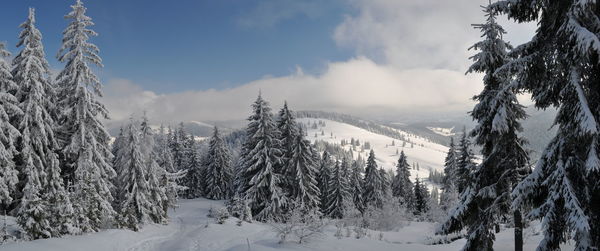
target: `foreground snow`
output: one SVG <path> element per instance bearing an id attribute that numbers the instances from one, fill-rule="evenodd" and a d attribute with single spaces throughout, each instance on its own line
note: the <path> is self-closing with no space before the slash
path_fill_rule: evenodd
<path id="1" fill-rule="evenodd" d="M 206 216 L 211 207 L 218 208 L 222 206 L 222 202 L 203 199 L 196 200 L 182 200 L 180 208 L 170 212 L 171 222 L 167 225 L 148 225 L 138 232 L 114 229 L 86 235 L 13 243 L 0 246 L 0 250 L 7 251 L 41 250 L 52 251 L 71 251 L 144 250 L 150 251 L 157 250 L 221 250 L 258 251 L 281 250 L 342 250 L 346 251 L 371 250 L 405 250 L 424 251 L 447 250 L 460 250 L 465 241 L 458 240 L 449 244 L 439 245 L 425 245 L 431 242 L 435 225 L 431 223 L 410 222 L 396 232 L 383 232 L 383 239 L 379 240 L 380 233 L 373 231 L 367 238 L 357 239 L 350 237 L 344 237 L 337 239 L 334 235 L 336 229 L 332 226 L 327 227 L 322 236 L 317 238 L 306 244 L 287 243 L 278 245 L 278 240 L 269 225 L 260 223 L 245 223 L 241 226 L 236 226 L 236 220 L 232 218 L 222 225 L 216 224 L 214 220 Z M 512 228 L 502 231 L 497 237 L 495 250 L 513 250 L 512 241 Z M 525 250 L 534 250 L 541 237 L 527 235 Z M 564 250 L 573 249 L 569 247 Z"/>

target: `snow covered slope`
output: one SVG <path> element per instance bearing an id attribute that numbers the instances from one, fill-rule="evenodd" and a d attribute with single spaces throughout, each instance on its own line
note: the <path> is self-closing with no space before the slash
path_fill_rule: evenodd
<path id="1" fill-rule="evenodd" d="M 181 207 L 174 211 L 170 211 L 171 222 L 167 225 L 148 225 L 138 232 L 114 229 L 85 235 L 4 244 L 0 246 L 0 251 L 32 251 L 36 250 L 53 251 L 135 251 L 139 250 L 150 251 L 219 251 L 223 250 L 238 251 L 268 251 L 277 250 L 294 251 L 307 250 L 328 251 L 332 250 L 355 251 L 369 250 L 390 251 L 404 250 L 421 251 L 435 251 L 460 250 L 464 244 L 464 240 L 458 240 L 449 244 L 437 245 L 429 245 L 434 238 L 433 232 L 435 227 L 433 223 L 411 222 L 405 222 L 405 226 L 394 232 L 382 232 L 370 231 L 368 236 L 360 239 L 344 236 L 339 239 L 335 237 L 336 228 L 332 225 L 325 228 L 321 236 L 305 244 L 288 243 L 278 244 L 278 239 L 268 224 L 258 223 L 244 223 L 238 227 L 235 219 L 231 218 L 221 225 L 206 216 L 210 207 L 217 208 L 222 207 L 222 202 L 203 199 L 181 200 Z M 498 235 L 494 250 L 505 251 L 513 250 L 512 241 L 512 229 L 504 229 Z M 537 244 L 541 239 L 541 235 L 534 235 L 532 229 L 527 229 L 525 237 L 525 250 L 534 250 Z M 564 250 L 572 250 L 573 247 L 564 247 Z"/>
<path id="2" fill-rule="evenodd" d="M 387 170 L 394 170 L 399 157 L 396 152 L 404 151 L 408 158 L 408 163 L 414 168 L 415 162 L 420 166 L 419 170 L 411 169 L 411 178 L 414 180 L 417 176 L 420 178 L 428 178 L 430 170 L 443 171 L 443 166 L 448 147 L 435 143 L 433 143 L 423 138 L 398 130 L 405 138 L 407 142 L 404 145 L 402 140 L 378 134 L 347 124 L 331 120 L 310 118 L 302 118 L 297 121 L 306 125 L 308 137 L 311 141 L 322 140 L 331 143 L 339 144 L 343 140 L 350 142 L 351 138 L 358 139 L 362 143 L 369 142 L 375 153 L 378 165 Z M 360 146 L 355 153 L 355 159 L 359 154 L 366 160 L 369 154 L 369 150 L 361 151 Z M 315 129 L 312 125 L 320 121 L 324 122 L 325 126 L 319 126 Z M 345 148 L 350 149 L 351 145 L 346 145 Z M 391 145 L 394 141 L 394 146 Z"/>

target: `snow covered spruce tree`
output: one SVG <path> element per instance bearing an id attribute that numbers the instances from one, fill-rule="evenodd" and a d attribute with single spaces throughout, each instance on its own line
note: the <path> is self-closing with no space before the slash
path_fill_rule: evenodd
<path id="1" fill-rule="evenodd" d="M 146 113 L 142 117 L 140 128 L 140 140 L 141 144 L 140 147 L 144 163 L 143 163 L 146 168 L 146 174 L 145 178 L 148 185 L 148 192 L 149 196 L 148 198 L 152 203 L 152 207 L 149 215 L 153 222 L 158 223 L 167 223 L 167 211 L 164 206 L 169 202 L 165 192 L 165 187 L 161 186 L 160 177 L 166 171 L 158 163 L 157 154 L 155 151 L 155 142 L 154 133 L 150 127 Z"/>
<path id="2" fill-rule="evenodd" d="M 289 162 L 292 157 L 293 152 L 294 144 L 299 133 L 299 128 L 295 120 L 294 115 L 288 107 L 287 101 L 285 101 L 284 105 L 278 114 L 277 127 L 279 133 L 279 137 L 282 153 L 282 160 L 283 164 L 282 168 L 282 172 L 284 175 L 284 179 L 282 187 L 286 193 L 290 194 L 295 193 L 292 191 L 294 186 L 293 184 L 294 170 L 290 170 L 290 166 Z"/>
<path id="3" fill-rule="evenodd" d="M 387 171 L 384 170 L 383 167 L 380 167 L 379 172 L 380 183 L 381 187 L 380 189 L 382 192 L 382 196 L 383 194 L 384 201 L 392 197 L 391 188 L 391 180 L 390 176 Z"/>
<path id="4" fill-rule="evenodd" d="M 470 184 L 473 184 L 471 178 L 472 178 L 471 173 L 475 168 L 475 164 L 473 160 L 474 155 L 471 149 L 471 143 L 468 135 L 465 128 L 463 128 L 463 132 L 459 144 L 459 150 L 456 162 L 456 166 L 453 174 L 455 181 L 457 190 L 459 194 L 463 192 Z"/>
<path id="5" fill-rule="evenodd" d="M 398 161 L 397 165 L 396 174 L 393 179 L 391 184 L 392 196 L 398 198 L 399 202 L 407 208 L 412 208 L 414 204 L 414 200 L 413 185 L 410 179 L 410 167 L 407 161 L 407 158 L 404 152 L 405 151 L 401 151 Z"/>
<path id="6" fill-rule="evenodd" d="M 118 195 L 118 208 L 119 214 L 117 218 L 119 226 L 125 227 L 133 230 L 138 231 L 143 224 L 151 220 L 151 214 L 155 211 L 155 207 L 160 206 L 159 202 L 151 201 L 152 197 L 147 179 L 147 172 L 149 172 L 142 147 L 142 143 L 141 134 L 137 126 L 137 122 L 132 120 L 124 132 L 123 144 L 117 153 L 115 162 L 117 170 L 119 170 L 117 187 Z"/>
<path id="7" fill-rule="evenodd" d="M 363 199 L 365 204 L 365 208 L 369 207 L 382 208 L 384 201 L 384 195 L 382 189 L 383 185 L 382 182 L 375 158 L 375 154 L 373 150 L 371 150 L 368 158 L 365 173 L 363 184 Z"/>
<path id="8" fill-rule="evenodd" d="M 450 188 L 451 187 L 455 186 L 456 181 L 455 174 L 457 166 L 458 153 L 454 142 L 454 138 L 452 137 L 451 136 L 449 147 L 449 149 L 446 156 L 444 164 L 444 168 L 443 189 L 445 190 Z"/>
<path id="9" fill-rule="evenodd" d="M 457 183 L 455 175 L 456 175 L 458 153 L 456 147 L 454 143 L 454 138 L 451 136 L 449 148 L 444 164 L 444 176 L 442 182 L 442 191 L 440 197 L 440 208 L 445 212 L 449 212 L 450 208 L 454 206 L 458 197 L 458 193 L 456 189 L 456 183 Z"/>
<path id="10" fill-rule="evenodd" d="M 519 121 L 526 116 L 522 106 L 518 103 L 514 88 L 511 84 L 512 78 L 496 75 L 496 71 L 510 60 L 506 52 L 512 47 L 501 39 L 505 31 L 496 21 L 496 14 L 489 7 L 485 7 L 484 12 L 487 19 L 485 24 L 474 25 L 475 28 L 481 30 L 483 39 L 470 48 L 481 51 L 471 58 L 474 62 L 467 72 L 476 72 L 485 73 L 483 91 L 474 98 L 478 103 L 470 114 L 478 123 L 471 133 L 475 138 L 475 142 L 482 147 L 483 161 L 472 174 L 472 181 L 468 186 L 467 193 L 462 194 L 460 204 L 453 210 L 448 219 L 442 226 L 441 232 L 457 232 L 466 227 L 468 231 L 467 240 L 463 250 L 493 250 L 493 243 L 495 239 L 495 232 L 501 218 L 510 217 L 511 213 L 515 215 L 515 244 L 517 250 L 522 250 L 522 224 L 519 210 L 512 212 L 510 207 L 512 200 L 510 194 L 513 188 L 519 182 L 521 174 L 527 166 L 528 160 L 527 151 L 523 148 L 525 141 L 517 135 L 522 129 Z M 461 151 L 461 161 L 465 160 Z"/>
<path id="11" fill-rule="evenodd" d="M 16 157 L 17 168 L 21 173 L 22 193 L 18 194 L 20 201 L 17 210 L 17 221 L 31 239 L 52 237 L 65 233 L 76 232 L 73 222 L 72 207 L 61 177 L 58 156 L 54 153 L 58 148 L 53 131 L 55 123 L 50 111 L 54 106 L 52 97 L 54 93 L 52 84 L 48 80 L 49 73 L 48 66 L 43 49 L 41 32 L 35 27 L 35 10 L 30 8 L 28 18 L 21 26 L 22 30 L 18 46 L 23 48 L 13 61 L 13 69 L 12 74 L 17 87 L 15 96 L 23 113 L 15 122 L 21 134 L 17 149 L 19 153 Z"/>
<path id="12" fill-rule="evenodd" d="M 96 75 L 92 72 L 90 65 L 102 66 L 100 58 L 97 54 L 99 50 L 95 45 L 88 42 L 89 37 L 98 35 L 89 28 L 93 23 L 91 19 L 85 15 L 86 9 L 79 0 L 72 7 L 72 11 L 64 17 L 72 21 L 63 32 L 62 46 L 58 54 L 58 60 L 65 63 L 65 67 L 56 77 L 59 109 L 57 136 L 61 147 L 63 177 L 69 182 L 73 184 L 73 201 L 80 228 L 86 232 L 98 230 L 103 223 L 112 218 L 114 211 L 111 205 L 113 198 L 110 191 L 113 186 L 110 180 L 114 177 L 115 173 L 110 161 L 112 157 L 109 146 L 109 135 L 100 119 L 108 117 L 108 111 L 96 98 L 102 96 L 101 85 Z"/>
<path id="13" fill-rule="evenodd" d="M 308 210 L 318 207 L 320 202 L 320 192 L 317 179 L 318 171 L 317 166 L 319 161 L 315 158 L 316 152 L 308 140 L 304 139 L 304 134 L 301 129 L 300 129 L 291 143 L 292 145 L 292 152 L 289 159 L 287 159 L 287 170 L 291 183 L 288 183 L 290 191 L 289 196 L 290 199 L 296 202 L 296 206 L 300 206 Z"/>
<path id="14" fill-rule="evenodd" d="M 179 171 L 175 170 L 171 149 L 169 148 L 168 141 L 168 134 L 166 134 L 164 126 L 162 124 L 158 132 L 155 136 L 155 151 L 157 155 L 157 162 L 163 172 L 160 176 L 160 181 L 161 185 L 165 190 L 165 194 L 167 198 L 166 204 L 163 205 L 164 211 L 168 211 L 168 208 L 175 208 L 177 205 L 177 201 L 181 192 L 185 191 L 185 187 L 178 185 L 178 181 L 184 177 L 186 173 L 185 171 Z"/>
<path id="15" fill-rule="evenodd" d="M 332 176 L 332 171 L 334 163 L 328 151 L 326 150 L 322 153 L 322 157 L 320 161 L 320 165 L 317 180 L 320 193 L 320 205 L 322 214 L 326 215 L 329 203 L 329 197 L 330 199 L 329 193 L 331 190 L 329 187 Z"/>
<path id="16" fill-rule="evenodd" d="M 260 94 L 252 106 L 253 108 L 253 114 L 248 118 L 249 122 L 246 132 L 246 141 L 244 142 L 242 159 L 243 167 L 241 177 L 242 193 L 244 198 L 248 201 L 255 219 L 261 221 L 274 220 L 276 221 L 281 220 L 288 202 L 288 198 L 282 188 L 283 177 L 280 171 L 282 163 L 281 158 L 282 153 L 279 138 L 279 134 L 268 103 Z"/>
<path id="17" fill-rule="evenodd" d="M 182 182 L 186 188 L 186 197 L 190 199 L 197 198 L 205 195 L 205 190 L 206 186 L 205 179 L 205 172 L 202 159 L 198 148 L 198 144 L 195 140 L 193 134 L 188 136 L 182 136 L 184 143 L 183 147 L 182 166 L 183 170 L 185 170 L 186 174 L 183 178 Z M 183 134 L 183 131 L 179 132 Z"/>
<path id="18" fill-rule="evenodd" d="M 13 95 L 17 87 L 10 71 L 10 67 L 5 58 L 10 56 L 10 52 L 6 51 L 4 43 L 0 43 L 0 210 L 7 211 L 15 196 L 18 180 L 18 172 L 13 158 L 18 154 L 16 146 L 18 138 L 20 134 L 19 130 L 10 123 L 12 121 L 23 115 L 21 110 L 18 105 L 16 97 Z"/>
<path id="19" fill-rule="evenodd" d="M 344 175 L 343 167 L 340 161 L 336 161 L 334 168 L 332 170 L 331 178 L 330 178 L 328 187 L 329 189 L 327 202 L 326 209 L 326 215 L 332 218 L 340 219 L 344 217 L 344 212 L 346 203 L 350 200 L 350 194 L 348 193 L 349 189 L 346 178 Z"/>
<path id="20" fill-rule="evenodd" d="M 352 200 L 355 208 L 361 212 L 363 212 L 364 208 L 363 191 L 363 177 L 360 164 L 358 161 L 353 161 L 350 174 L 349 181 L 349 191 L 352 196 Z"/>
<path id="21" fill-rule="evenodd" d="M 414 214 L 418 216 L 422 216 L 426 215 L 430 208 L 430 195 L 428 190 L 425 184 L 424 184 L 420 181 L 419 177 L 416 177 L 416 179 L 414 187 L 414 197 L 415 195 L 414 204 Z"/>
<path id="22" fill-rule="evenodd" d="M 206 197 L 210 199 L 214 199 L 218 200 L 230 198 L 230 187 L 232 184 L 232 175 L 231 156 L 228 148 L 221 136 L 216 125 L 213 134 L 210 140 L 207 158 L 206 180 Z"/>
<path id="23" fill-rule="evenodd" d="M 294 201 L 296 206 L 300 206 L 306 209 L 310 209 L 319 206 L 319 189 L 317 179 L 318 167 L 318 161 L 315 159 L 316 153 L 309 141 L 305 139 L 304 133 L 299 125 L 296 123 L 293 112 L 289 108 L 286 101 L 279 113 L 279 119 L 277 123 L 277 127 L 280 133 L 280 143 L 282 147 L 282 155 L 283 167 L 282 174 L 284 174 L 284 188 L 290 199 Z"/>
<path id="24" fill-rule="evenodd" d="M 173 130 L 169 129 L 168 137 L 169 141 L 169 147 L 171 148 L 175 170 L 179 171 L 183 171 L 187 170 L 185 165 L 185 161 L 187 138 L 184 126 L 185 125 L 181 122 L 177 128 Z M 180 179 L 180 185 L 185 185 L 185 179 Z"/>
<path id="25" fill-rule="evenodd" d="M 546 148 L 532 173 L 517 186 L 512 194 L 516 197 L 512 206 L 533 205 L 533 210 L 527 215 L 534 219 L 541 219 L 544 236 L 543 240 L 539 243 L 538 250 L 558 250 L 561 243 L 574 239 L 576 250 L 596 250 L 600 248 L 600 163 L 598 153 L 600 90 L 598 85 L 600 77 L 599 58 L 600 46 L 598 2 L 580 0 L 558 1 L 536 1 L 513 0 L 500 1 L 492 6 L 519 22 L 537 22 L 538 28 L 532 40 L 516 48 L 512 53 L 517 59 L 508 64 L 500 70 L 516 75 L 516 83 L 525 90 L 530 91 L 537 107 L 542 108 L 553 106 L 559 108 L 554 122 L 558 127 L 557 133 Z"/>

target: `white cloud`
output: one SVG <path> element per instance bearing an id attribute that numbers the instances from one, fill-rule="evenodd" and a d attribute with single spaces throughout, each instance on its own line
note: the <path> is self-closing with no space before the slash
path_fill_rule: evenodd
<path id="1" fill-rule="evenodd" d="M 468 58 L 473 52 L 466 51 L 480 36 L 480 32 L 470 27 L 472 23 L 482 23 L 484 18 L 480 5 L 487 4 L 487 0 L 456 0 L 450 1 L 428 0 L 348 0 L 358 10 L 358 14 L 354 16 L 347 16 L 342 24 L 337 27 L 333 36 L 336 42 L 341 46 L 352 48 L 360 55 L 364 55 L 374 59 L 378 62 L 389 64 L 401 68 L 414 68 L 447 69 L 464 71 L 470 63 Z M 533 25 L 516 25 L 509 22 L 501 22 L 510 26 L 510 33 L 506 35 L 508 39 L 523 42 L 533 31 Z"/>
<path id="2" fill-rule="evenodd" d="M 238 87 L 222 90 L 190 91 L 172 94 L 157 94 L 144 90 L 128 81 L 116 80 L 108 82 L 106 103 L 114 120 L 127 119 L 131 113 L 137 113 L 146 109 L 150 116 L 165 121 L 196 120 L 227 120 L 244 118 L 249 114 L 251 105 L 260 89 L 265 97 L 276 110 L 286 99 L 295 110 L 313 109 L 355 113 L 374 111 L 400 111 L 412 109 L 465 109 L 469 99 L 478 89 L 479 76 L 465 77 L 462 73 L 448 70 L 412 69 L 414 70 L 399 71 L 392 67 L 377 64 L 368 58 L 358 58 L 345 62 L 330 63 L 325 73 L 321 75 L 307 75 L 300 71 L 289 76 L 260 79 Z"/>
<path id="3" fill-rule="evenodd" d="M 233 88 L 221 90 L 210 89 L 169 94 L 159 94 L 143 90 L 140 86 L 123 79 L 109 81 L 107 88 L 106 102 L 115 120 L 125 119 L 132 113 L 146 109 L 150 116 L 161 121 L 206 120 L 225 120 L 245 118 L 249 114 L 251 105 L 260 89 L 276 110 L 286 99 L 295 110 L 315 109 L 377 116 L 415 110 L 426 111 L 469 110 L 472 105 L 471 97 L 482 88 L 480 75 L 463 75 L 469 63 L 468 56 L 473 53 L 465 50 L 479 38 L 479 32 L 471 28 L 469 24 L 481 22 L 484 17 L 477 2 L 470 0 L 443 1 L 435 0 L 348 0 L 357 10 L 356 16 L 349 16 L 333 31 L 333 37 L 339 45 L 354 49 L 358 57 L 346 61 L 329 63 L 323 73 L 318 75 L 304 74 L 300 68 L 295 74 L 279 77 L 267 77 Z M 244 21 L 249 25 L 272 25 L 281 20 L 302 13 L 313 13 L 312 1 L 274 1 L 268 0 Z M 503 21 L 508 27 L 510 32 L 506 37 L 513 41 L 524 42 L 533 32 L 533 25 L 517 25 Z M 482 5 L 488 1 L 478 0 Z"/>

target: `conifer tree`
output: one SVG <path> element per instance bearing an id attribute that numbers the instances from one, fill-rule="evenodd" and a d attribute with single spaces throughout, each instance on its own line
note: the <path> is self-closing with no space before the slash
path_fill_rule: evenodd
<path id="1" fill-rule="evenodd" d="M 169 127 L 169 143 L 172 153 L 174 166 L 177 171 L 187 170 L 185 163 L 185 161 L 187 138 L 183 122 L 181 122 L 177 128 L 173 131 Z M 186 179 L 182 179 L 180 185 L 184 185 Z"/>
<path id="2" fill-rule="evenodd" d="M 352 200 L 355 208 L 363 213 L 365 204 L 362 196 L 364 192 L 363 189 L 363 176 L 361 170 L 360 164 L 358 161 L 354 161 L 351 168 L 352 169 L 350 174 L 349 183 L 350 194 L 352 195 Z"/>
<path id="3" fill-rule="evenodd" d="M 18 154 L 16 147 L 17 141 L 20 134 L 19 130 L 13 126 L 10 122 L 22 115 L 22 111 L 19 107 L 16 98 L 13 94 L 17 88 L 10 71 L 10 67 L 5 58 L 10 56 L 10 52 L 6 51 L 4 43 L 0 43 L 0 208 L 6 209 L 13 201 L 16 192 L 18 180 L 18 172 L 13 158 Z"/>
<path id="4" fill-rule="evenodd" d="M 294 191 L 294 180 L 292 179 L 295 175 L 293 170 L 289 170 L 288 168 L 292 167 L 289 162 L 292 157 L 294 149 L 294 144 L 299 133 L 299 128 L 295 120 L 294 115 L 290 109 L 289 111 L 287 100 L 284 104 L 283 108 L 279 111 L 277 123 L 277 128 L 279 132 L 279 136 L 280 144 L 282 147 L 282 158 L 283 166 L 282 172 L 284 175 L 284 182 L 283 187 L 286 192 L 291 195 Z"/>
<path id="5" fill-rule="evenodd" d="M 471 143 L 465 128 L 463 128 L 463 133 L 459 145 L 459 151 L 457 160 L 456 164 L 456 168 L 453 175 L 456 183 L 456 187 L 459 194 L 463 192 L 472 182 L 471 177 L 471 173 L 475 168 L 475 164 L 473 160 L 474 155 L 471 149 Z"/>
<path id="6" fill-rule="evenodd" d="M 341 165 L 342 177 L 347 185 L 346 193 L 350 194 L 350 184 L 349 186 L 350 181 L 350 177 L 352 172 L 351 163 L 349 159 L 350 158 L 352 158 L 351 155 L 349 157 L 347 156 L 342 157 L 340 164 Z"/>
<path id="7" fill-rule="evenodd" d="M 382 208 L 384 200 L 384 195 L 382 189 L 383 185 L 382 182 L 375 158 L 375 154 L 373 150 L 371 150 L 368 158 L 366 167 L 365 171 L 365 175 L 363 183 L 363 199 L 365 204 L 365 208 L 371 206 L 378 208 Z"/>
<path id="8" fill-rule="evenodd" d="M 495 231 L 500 223 L 499 219 L 513 214 L 510 208 L 512 201 L 510 195 L 513 188 L 520 179 L 520 174 L 526 167 L 528 160 L 527 152 L 523 148 L 525 141 L 517 135 L 522 130 L 519 120 L 524 119 L 525 115 L 523 108 L 518 102 L 511 84 L 512 78 L 495 75 L 496 70 L 506 64 L 509 60 L 507 53 L 511 46 L 502 40 L 504 29 L 496 23 L 496 14 L 488 6 L 483 9 L 488 21 L 484 24 L 473 25 L 481 31 L 484 39 L 470 48 L 481 51 L 471 58 L 474 62 L 467 72 L 476 72 L 485 73 L 483 91 L 473 99 L 479 102 L 474 108 L 471 115 L 478 123 L 471 133 L 475 138 L 475 142 L 482 147 L 483 161 L 472 175 L 470 192 L 461 197 L 462 201 L 453 212 L 447 222 L 444 230 L 458 231 L 466 225 L 468 229 L 468 238 L 463 250 L 493 250 L 493 243 L 495 239 Z M 515 211 L 515 244 L 517 250 L 522 250 L 522 226 L 520 212 Z"/>
<path id="9" fill-rule="evenodd" d="M 379 170 L 379 175 L 381 187 L 380 189 L 382 192 L 383 198 L 386 199 L 392 196 L 391 189 L 391 180 L 387 172 L 381 167 Z"/>
<path id="10" fill-rule="evenodd" d="M 429 204 L 430 196 L 429 192 L 426 186 L 422 183 L 418 177 L 416 177 L 414 189 L 415 202 L 414 203 L 414 211 L 415 215 L 424 215 L 428 212 L 429 208 Z"/>
<path id="11" fill-rule="evenodd" d="M 328 186 L 329 190 L 326 208 L 326 215 L 332 218 L 340 219 L 344 217 L 345 204 L 350 200 L 350 196 L 348 192 L 349 188 L 346 180 L 343 174 L 343 168 L 340 161 L 336 161 L 334 168 L 333 167 L 331 178 Z"/>
<path id="12" fill-rule="evenodd" d="M 30 7 L 28 19 L 19 26 L 23 29 L 19 36 L 20 40 L 17 46 L 23 48 L 13 61 L 13 68 L 12 75 L 18 87 L 15 96 L 23 113 L 16 122 L 17 127 L 21 134 L 18 145 L 17 168 L 21 171 L 23 188 L 17 213 L 17 221 L 31 239 L 47 238 L 58 232 L 56 229 L 64 226 L 52 226 L 51 217 L 66 217 L 70 216 L 59 211 L 66 208 L 48 204 L 62 200 L 66 203 L 71 203 L 66 196 L 60 175 L 54 175 L 59 171 L 58 158 L 55 152 L 58 146 L 54 136 L 54 120 L 50 111 L 53 107 L 52 86 L 48 79 L 49 71 L 41 40 L 42 36 L 35 24 L 35 10 Z M 53 220 L 59 221 L 68 220 L 61 218 Z M 71 207 L 65 203 L 64 207 Z"/>
<path id="13" fill-rule="evenodd" d="M 171 149 L 169 148 L 168 139 L 169 135 L 165 133 L 165 130 L 163 124 L 159 129 L 159 133 L 155 135 L 155 151 L 157 155 L 157 162 L 163 172 L 159 177 L 161 186 L 165 189 L 165 194 L 167 198 L 166 204 L 163 205 L 163 209 L 166 213 L 169 208 L 175 208 L 177 205 L 177 201 L 181 192 L 185 190 L 185 187 L 178 185 L 178 181 L 184 177 L 186 173 L 185 171 L 177 171 L 174 166 Z"/>
<path id="14" fill-rule="evenodd" d="M 508 14 L 508 17 L 521 22 L 535 21 L 539 27 L 530 41 L 516 48 L 512 53 L 517 60 L 510 62 L 499 70 L 500 73 L 515 74 L 514 82 L 521 88 L 530 92 L 537 108 L 558 107 L 558 112 L 554 121 L 559 130 L 543 152 L 532 173 L 519 184 L 513 192 L 516 198 L 512 205 L 519 207 L 531 205 L 533 209 L 529 214 L 530 218 L 543 220 L 544 239 L 538 245 L 538 250 L 558 250 L 561 244 L 573 237 L 575 244 L 575 250 L 594 250 L 600 248 L 600 163 L 598 154 L 599 110 L 600 104 L 598 82 L 600 71 L 598 67 L 598 56 L 600 36 L 597 29 L 600 25 L 597 1 L 572 0 L 566 1 L 535 1 L 514 0 L 510 1 L 500 1 L 492 7 Z"/>
<path id="15" fill-rule="evenodd" d="M 318 186 L 320 193 L 320 199 L 321 213 L 326 214 L 327 212 L 327 207 L 329 204 L 329 197 L 330 199 L 329 193 L 331 190 L 329 187 L 330 181 L 332 178 L 332 174 L 333 162 L 327 150 L 325 150 L 322 155 L 322 160 L 321 158 L 317 182 L 318 182 Z"/>
<path id="16" fill-rule="evenodd" d="M 281 220 L 283 216 L 282 212 L 287 205 L 288 201 L 286 195 L 281 186 L 284 181 L 280 171 L 282 163 L 281 158 L 282 153 L 279 138 L 279 134 L 268 103 L 259 95 L 253 106 L 253 114 L 248 118 L 249 122 L 246 132 L 247 137 L 243 147 L 243 157 L 242 192 L 252 210 L 252 214 L 258 221 L 275 220 Z"/>
<path id="17" fill-rule="evenodd" d="M 230 187 L 232 183 L 231 158 L 230 152 L 220 134 L 217 127 L 215 126 L 213 134 L 210 140 L 207 158 L 206 183 L 206 198 L 219 200 L 229 198 L 231 190 Z"/>
<path id="18" fill-rule="evenodd" d="M 197 143 L 192 134 L 188 137 L 183 136 L 184 140 L 183 154 L 182 158 L 182 167 L 186 174 L 183 180 L 184 186 L 188 187 L 186 190 L 187 198 L 191 199 L 200 197 L 205 195 L 205 190 L 206 186 L 204 174 L 203 165 Z"/>
<path id="19" fill-rule="evenodd" d="M 113 157 L 117 155 L 116 154 L 121 147 L 122 147 L 124 136 L 124 130 L 122 126 L 119 128 L 119 132 L 112 144 L 111 149 L 111 153 Z M 117 174 L 119 171 L 115 169 L 117 167 L 114 167 L 114 159 L 116 158 L 113 158 L 113 168 Z"/>
<path id="20" fill-rule="evenodd" d="M 445 212 L 448 213 L 453 206 L 455 205 L 458 198 L 458 193 L 456 189 L 457 178 L 456 177 L 456 172 L 458 164 L 457 161 L 459 152 L 458 152 L 454 143 L 454 139 L 452 136 L 450 143 L 449 149 L 447 155 L 445 159 L 444 170 L 444 175 L 442 181 L 442 191 L 440 195 L 440 209 Z"/>
<path id="21" fill-rule="evenodd" d="M 455 186 L 456 181 L 455 172 L 456 174 L 457 165 L 458 153 L 455 146 L 453 137 L 451 137 L 450 142 L 449 149 L 445 159 L 444 166 L 444 170 L 443 189 L 446 190 L 450 189 L 451 186 Z"/>
<path id="22" fill-rule="evenodd" d="M 140 148 L 142 153 L 143 163 L 146 169 L 146 173 L 145 180 L 147 181 L 148 189 L 148 200 L 152 202 L 152 206 L 149 215 L 152 221 L 156 223 L 167 223 L 167 211 L 164 206 L 164 205 L 168 203 L 168 199 L 165 192 L 165 188 L 160 183 L 160 176 L 166 171 L 158 164 L 157 155 L 155 151 L 155 139 L 154 134 L 149 124 L 146 114 L 143 114 L 140 129 L 140 141 L 141 143 Z"/>
<path id="23" fill-rule="evenodd" d="M 89 65 L 102 66 L 98 48 L 93 44 L 88 42 L 89 37 L 98 35 L 88 27 L 93 25 L 92 19 L 85 15 L 86 10 L 81 1 L 78 0 L 66 16 L 71 22 L 63 33 L 62 45 L 58 54 L 58 60 L 65 63 L 65 68 L 57 75 L 58 105 L 60 113 L 58 117 L 58 137 L 61 148 L 63 176 L 74 186 L 73 200 L 77 216 L 84 231 L 96 231 L 102 223 L 111 218 L 114 212 L 111 205 L 113 198 L 110 191 L 113 186 L 110 180 L 114 177 L 115 173 L 110 161 L 112 157 L 109 146 L 109 135 L 101 121 L 108 118 L 108 111 L 96 98 L 102 96 L 100 81 L 92 71 Z"/>
<path id="24" fill-rule="evenodd" d="M 318 207 L 320 202 L 320 192 L 317 179 L 318 171 L 317 166 L 318 162 L 315 156 L 318 155 L 311 145 L 309 141 L 304 138 L 304 134 L 301 128 L 295 137 L 294 141 L 290 142 L 292 145 L 292 151 L 288 162 L 287 172 L 288 170 L 291 183 L 288 183 L 290 189 L 289 198 L 295 201 L 297 206 L 303 207 L 306 209 L 310 209 Z"/>
<path id="25" fill-rule="evenodd" d="M 407 158 L 404 152 L 405 151 L 401 151 L 399 159 L 397 164 L 396 175 L 395 175 L 391 185 L 392 192 L 392 196 L 397 197 L 402 205 L 408 208 L 413 207 L 414 201 L 413 185 L 410 179 L 410 167 L 407 161 Z"/>
<path id="26" fill-rule="evenodd" d="M 116 164 L 120 172 L 118 175 L 119 180 L 117 189 L 118 193 L 118 206 L 119 214 L 117 218 L 119 225 L 133 230 L 138 231 L 142 225 L 150 221 L 152 212 L 155 207 L 154 203 L 159 203 L 151 201 L 151 198 L 147 176 L 148 169 L 145 162 L 143 151 L 141 148 L 142 141 L 140 132 L 135 121 L 131 121 L 124 133 L 123 147 L 119 149 L 116 158 Z"/>

